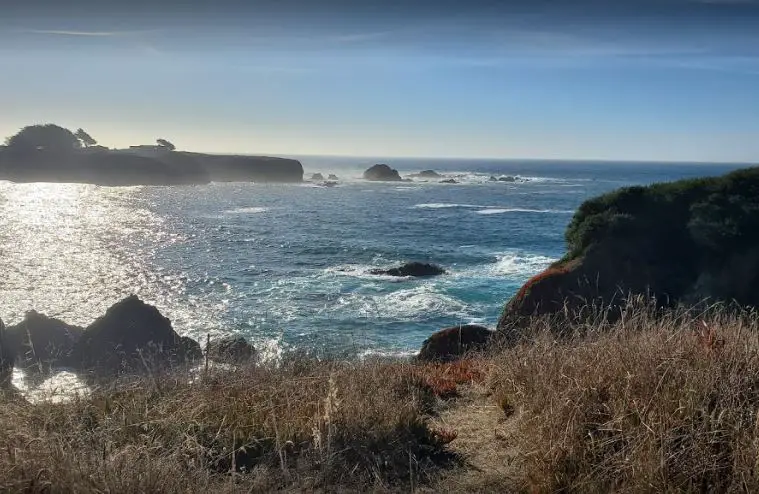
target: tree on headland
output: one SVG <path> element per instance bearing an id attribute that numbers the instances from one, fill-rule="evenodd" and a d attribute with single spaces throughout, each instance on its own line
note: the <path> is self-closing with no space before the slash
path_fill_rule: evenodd
<path id="1" fill-rule="evenodd" d="M 69 130 L 54 124 L 25 126 L 16 134 L 7 138 L 6 145 L 9 151 L 26 153 L 36 151 L 41 151 L 57 153 L 68 153 L 81 148 L 82 144 L 75 134 Z"/>
<path id="2" fill-rule="evenodd" d="M 97 145 L 97 141 L 93 138 L 85 131 L 81 127 L 76 131 L 75 135 L 84 146 L 84 147 L 88 147 L 92 146 Z"/>
<path id="3" fill-rule="evenodd" d="M 169 141 L 165 139 L 160 138 L 156 140 L 156 141 L 158 145 L 159 146 L 169 151 L 174 151 L 176 148 L 174 144 Z"/>

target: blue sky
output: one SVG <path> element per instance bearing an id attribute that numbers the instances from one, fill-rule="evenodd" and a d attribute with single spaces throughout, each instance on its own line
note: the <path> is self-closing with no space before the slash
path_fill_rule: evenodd
<path id="1" fill-rule="evenodd" d="M 751 0 L 587 2 L 459 2 L 380 3 L 216 2 L 197 1 L 157 8 L 138 0 L 127 3 L 101 2 L 64 9 L 55 3 L 12 7 L 0 21 L 0 135 L 7 136 L 29 123 L 53 122 L 74 128 L 82 126 L 105 145 L 116 147 L 167 137 L 184 150 L 284 154 L 718 161 L 759 162 L 759 5 Z"/>

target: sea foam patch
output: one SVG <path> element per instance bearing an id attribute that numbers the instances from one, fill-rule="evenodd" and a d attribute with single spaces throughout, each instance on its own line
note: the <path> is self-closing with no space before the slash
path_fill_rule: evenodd
<path id="1" fill-rule="evenodd" d="M 252 214 L 263 213 L 269 211 L 269 207 L 242 207 L 240 208 L 236 208 L 225 211 L 225 213 L 230 214 Z"/>
<path id="2" fill-rule="evenodd" d="M 468 204 L 448 203 L 423 203 L 414 205 L 413 208 L 418 209 L 435 209 L 458 208 L 483 208 L 488 206 Z"/>
<path id="3" fill-rule="evenodd" d="M 574 212 L 570 210 L 539 209 L 519 208 L 488 208 L 476 211 L 477 214 L 486 215 L 498 214 L 513 213 L 527 213 L 550 214 L 571 214 Z"/>

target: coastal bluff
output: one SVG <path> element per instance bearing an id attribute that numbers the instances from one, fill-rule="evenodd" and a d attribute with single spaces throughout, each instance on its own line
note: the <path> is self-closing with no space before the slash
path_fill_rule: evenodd
<path id="1" fill-rule="evenodd" d="M 164 139 L 157 139 L 157 145 L 130 146 L 126 149 L 111 149 L 97 145 L 95 140 L 80 128 L 76 133 L 53 124 L 26 126 L 15 135 L 8 138 L 5 146 L 0 146 L 0 179 L 15 182 L 41 182 L 86 183 L 109 186 L 154 185 L 200 185 L 212 182 L 301 182 L 303 178 L 303 166 L 298 160 L 276 157 L 198 153 L 175 150 L 174 145 Z"/>
<path id="2" fill-rule="evenodd" d="M 717 177 L 690 179 L 644 186 L 627 187 L 586 201 L 577 210 L 566 231 L 567 253 L 563 258 L 526 282 L 505 307 L 498 324 L 498 330 L 506 331 L 516 328 L 527 318 L 534 315 L 560 314 L 578 320 L 586 316 L 590 308 L 607 310 L 613 319 L 631 296 L 644 296 L 655 301 L 658 307 L 696 306 L 718 302 L 747 307 L 759 307 L 759 166 L 739 170 Z"/>

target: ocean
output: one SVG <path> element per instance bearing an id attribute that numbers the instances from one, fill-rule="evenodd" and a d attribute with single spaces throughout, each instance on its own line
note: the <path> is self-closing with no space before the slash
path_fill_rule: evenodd
<path id="1" fill-rule="evenodd" d="M 575 162 L 543 161 L 299 157 L 308 177 L 315 172 L 338 174 L 339 186 L 326 188 L 311 184 L 216 183 L 204 186 L 114 188 L 71 184 L 0 184 L 0 316 L 8 325 L 18 322 L 29 308 L 80 325 L 87 325 L 122 297 L 135 293 L 169 317 L 178 332 L 204 342 L 206 335 L 245 335 L 260 351 L 263 359 L 276 359 L 289 350 L 324 356 L 355 357 L 413 354 L 434 330 L 461 323 L 495 324 L 504 304 L 524 281 L 564 254 L 564 229 L 583 200 L 622 186 L 721 174 L 742 165 Z M 404 175 L 431 168 L 460 183 L 443 184 L 436 180 L 395 183 L 370 183 L 360 179 L 363 170 L 377 162 L 386 162 Z M 371 268 L 391 267 L 407 261 L 433 262 L 446 268 L 448 275 L 423 279 L 400 279 L 369 274 Z M 518 176 L 516 183 L 489 182 L 490 176 Z"/>

